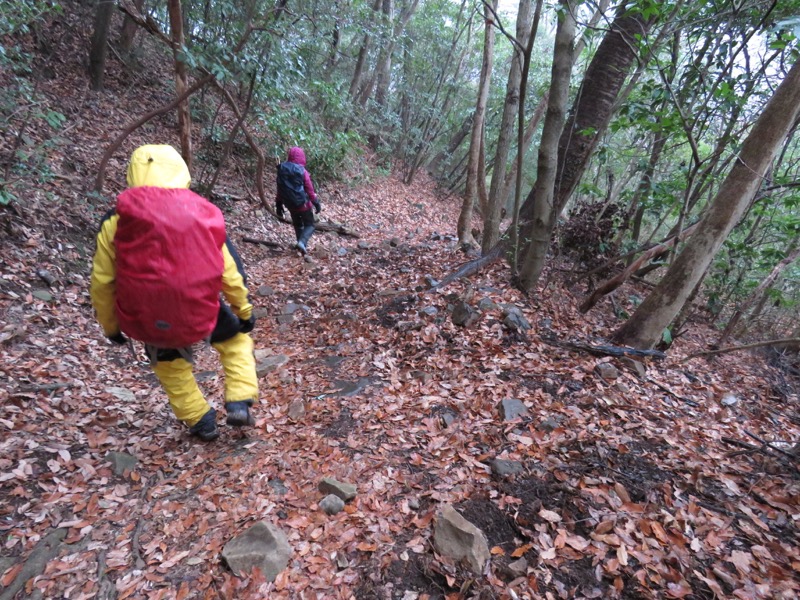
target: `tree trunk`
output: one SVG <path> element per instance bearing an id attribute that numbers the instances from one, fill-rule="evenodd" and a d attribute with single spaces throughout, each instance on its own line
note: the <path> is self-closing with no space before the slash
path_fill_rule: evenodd
<path id="1" fill-rule="evenodd" d="M 97 5 L 94 22 L 94 29 L 89 59 L 89 71 L 91 88 L 95 91 L 100 91 L 104 89 L 104 74 L 107 52 L 108 35 L 112 16 L 115 5 L 114 0 L 101 0 Z"/>
<path id="2" fill-rule="evenodd" d="M 555 39 L 549 99 L 540 143 L 536 183 L 532 192 L 536 198 L 536 205 L 532 213 L 533 223 L 532 230 L 533 236 L 520 266 L 520 283 L 523 290 L 529 292 L 533 289 L 541 271 L 557 215 L 554 204 L 554 192 L 556 180 L 559 139 L 566 117 L 566 111 L 572 67 L 576 23 L 573 13 L 573 5 L 571 0 L 562 0 L 562 10 L 559 15 Z"/>
<path id="3" fill-rule="evenodd" d="M 532 0 L 520 0 L 518 9 L 516 27 L 516 41 L 513 45 L 513 55 L 507 83 L 505 99 L 494 159 L 494 166 L 488 198 L 488 205 L 483 221 L 482 252 L 486 252 L 492 248 L 499 238 L 501 216 L 508 200 L 507 195 L 502 195 L 507 168 L 508 157 L 514 134 L 514 125 L 517 119 L 520 99 L 520 90 L 525 50 L 527 46 L 528 38 L 532 35 L 531 28 Z"/>
<path id="4" fill-rule="evenodd" d="M 716 345 L 720 347 L 724 346 L 730 336 L 737 326 L 741 319 L 752 306 L 756 304 L 784 270 L 797 259 L 800 254 L 800 248 L 797 247 L 798 239 L 793 239 L 786 256 L 775 266 L 771 272 L 736 310 L 733 314 L 719 338 Z"/>
<path id="5" fill-rule="evenodd" d="M 514 184 L 517 180 L 517 173 L 524 161 L 532 140 L 549 100 L 549 89 L 542 94 L 528 124 L 524 128 L 524 134 L 517 144 L 517 155 L 510 161 L 502 187 L 499 192 L 499 197 L 508 197 Z M 589 33 L 595 30 L 598 23 L 603 16 L 611 0 L 600 0 L 600 1 L 590 20 L 586 25 L 585 34 L 576 45 L 573 54 L 573 61 L 580 55 L 585 47 Z M 532 50 L 531 45 L 535 35 L 543 0 L 537 0 L 537 5 L 529 39 L 529 49 Z M 527 99 L 526 94 L 521 94 L 523 106 Z M 515 207 L 515 214 L 518 218 L 519 207 Z M 530 54 L 525 58 L 529 64 L 531 58 Z M 513 232 L 517 232 L 517 224 L 515 223 Z M 527 85 L 524 79 L 523 86 Z"/>
<path id="6" fill-rule="evenodd" d="M 651 348 L 660 338 L 661 334 L 680 310 L 689 294 L 698 282 L 732 229 L 737 223 L 754 196 L 771 162 L 788 135 L 800 111 L 800 62 L 797 62 L 782 81 L 743 143 L 736 162 L 700 221 L 697 231 L 666 273 L 664 278 L 629 319 L 613 336 L 616 342 L 638 348 Z"/>
<path id="7" fill-rule="evenodd" d="M 471 231 L 471 225 L 475 201 L 478 191 L 479 161 L 484 128 L 485 114 L 488 98 L 492 66 L 495 31 L 491 23 L 489 9 L 485 7 L 485 33 L 483 58 L 478 89 L 478 96 L 474 113 L 468 158 L 466 187 L 457 228 L 459 243 L 463 246 L 477 246 Z M 496 11 L 498 0 L 491 0 L 491 10 Z"/>
<path id="8" fill-rule="evenodd" d="M 118 39 L 118 43 L 121 54 L 126 57 L 130 56 L 131 50 L 135 37 L 135 35 L 139 28 L 138 24 L 128 15 L 125 15 Z M 133 4 L 140 13 L 142 13 L 144 9 L 144 0 L 133 0 Z"/>
<path id="9" fill-rule="evenodd" d="M 428 163 L 427 168 L 428 172 L 433 174 L 438 170 L 441 163 L 451 157 L 471 131 L 473 122 L 474 115 L 470 114 L 463 120 L 460 128 L 454 133 L 445 149 L 441 151 Z"/>
<path id="10" fill-rule="evenodd" d="M 184 44 L 183 21 L 180 0 L 169 0 L 169 12 L 173 53 L 175 63 L 176 83 L 176 96 L 182 96 L 188 87 L 188 80 L 186 66 L 180 56 L 180 52 Z M 188 97 L 187 100 L 178 105 L 178 125 L 181 148 L 181 154 L 190 172 L 192 167 L 192 128 Z"/>
<path id="11" fill-rule="evenodd" d="M 371 35 L 368 30 L 364 35 L 361 46 L 360 46 L 356 64 L 349 88 L 349 95 L 353 102 L 357 100 L 358 93 L 361 89 L 364 70 L 371 40 Z M 372 7 L 373 12 L 377 14 L 382 5 L 382 0 L 374 0 Z"/>
<path id="12" fill-rule="evenodd" d="M 552 235 L 552 229 L 568 200 L 577 186 L 600 139 L 606 130 L 625 80 L 638 54 L 638 37 L 646 35 L 653 21 L 643 21 L 639 12 L 630 12 L 627 3 L 618 8 L 617 15 L 609 31 L 604 37 L 585 74 L 569 117 L 562 131 L 558 146 L 557 170 L 551 208 L 552 215 L 544 215 L 537 194 L 539 187 L 538 182 L 530 192 L 522 208 L 520 239 L 528 239 L 537 246 L 534 251 L 526 250 L 526 273 L 521 282 L 524 289 L 531 290 L 535 286 L 544 265 L 544 260 Z"/>

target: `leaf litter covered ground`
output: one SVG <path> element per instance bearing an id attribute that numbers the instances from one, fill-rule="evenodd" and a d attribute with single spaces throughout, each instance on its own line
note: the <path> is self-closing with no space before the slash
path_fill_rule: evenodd
<path id="1" fill-rule="evenodd" d="M 243 435 L 226 429 L 218 442 L 199 444 L 176 423 L 153 376 L 124 350 L 105 343 L 93 321 L 86 289 L 87 266 L 69 244 L 29 228 L 27 242 L 3 245 L 4 385 L 0 520 L 6 564 L 0 583 L 8 586 L 40 540 L 59 527 L 67 530 L 57 554 L 18 597 L 91 598 L 110 583 L 120 598 L 190 597 L 385 598 L 502 597 L 694 597 L 793 598 L 797 592 L 798 474 L 779 452 L 742 451 L 722 438 L 752 443 L 747 431 L 770 441 L 798 436 L 788 416 L 797 408 L 772 390 L 776 375 L 754 357 L 727 355 L 710 366 L 699 359 L 681 363 L 682 356 L 701 347 L 702 338 L 679 343 L 666 361 L 649 363 L 645 380 L 611 360 L 560 348 L 545 339 L 586 339 L 607 332 L 611 318 L 600 313 L 578 316 L 572 291 L 552 279 L 538 301 L 528 302 L 506 284 L 507 272 L 499 267 L 435 293 L 427 292 L 426 274 L 437 278 L 464 259 L 444 235 L 455 221 L 457 205 L 421 184 L 410 189 L 389 178 L 358 190 L 328 194 L 323 216 L 357 229 L 360 239 L 315 235 L 311 264 L 291 250 L 289 228 L 259 216 L 251 205 L 229 206 L 229 228 L 235 241 L 245 235 L 282 242 L 279 251 L 240 242 L 260 318 L 254 336 L 260 356 L 285 355 L 289 362 L 262 377 L 257 426 Z M 289 566 L 274 583 L 232 577 L 218 558 L 226 541 L 260 519 L 283 527 L 295 552 Z M 476 578 L 431 550 L 432 519 L 442 502 L 452 503 L 486 533 L 494 558 L 485 578 Z M 504 328 L 500 309 L 487 309 L 478 323 L 466 329 L 452 325 L 446 306 L 463 296 L 519 305 L 534 328 L 523 336 Z M 333 518 L 319 510 L 317 485 L 325 475 L 358 484 L 358 497 Z M 212 351 L 203 351 L 196 369 L 206 395 L 220 407 L 223 379 Z M 487 462 L 498 457 L 522 462 L 525 472 L 508 479 L 493 476 Z M 504 423 L 496 405 L 504 398 L 523 399 L 530 414 Z M 111 451 L 127 452 L 139 460 L 131 471 L 115 476 L 105 456 Z M 34 273 L 43 267 L 56 277 L 50 303 L 31 293 L 44 286 Z M 615 382 L 605 381 L 594 369 L 602 361 L 622 368 Z M 506 565 L 520 556 L 527 560 L 527 571 L 510 575 Z M 730 408 L 720 402 L 727 391 L 740 399 Z"/>
<path id="2" fill-rule="evenodd" d="M 500 265 L 432 293 L 426 275 L 438 280 L 465 259 L 451 239 L 459 204 L 424 181 L 406 187 L 393 178 L 373 180 L 357 188 L 323 187 L 324 219 L 345 224 L 360 238 L 315 234 L 311 263 L 290 249 L 292 233 L 249 201 L 219 200 L 246 265 L 259 320 L 253 336 L 261 359 L 284 356 L 262 379 L 256 426 L 243 434 L 228 429 L 211 445 L 196 441 L 176 422 L 153 375 L 124 350 L 107 344 L 94 322 L 87 292 L 94 222 L 107 207 L 82 201 L 106 144 L 87 115 L 101 115 L 119 130 L 136 109 L 141 90 L 88 97 L 77 70 L 50 82 L 61 109 L 75 118 L 74 145 L 82 156 L 53 157 L 60 177 L 16 212 L 6 210 L 0 286 L 0 395 L 0 598 L 5 600 L 19 578 L 30 577 L 15 598 L 769 598 L 797 598 L 800 475 L 779 442 L 798 439 L 796 394 L 792 383 L 755 352 L 724 355 L 711 364 L 684 356 L 705 348 L 711 333 L 698 323 L 691 335 L 678 340 L 665 361 L 648 360 L 644 377 L 616 358 L 596 356 L 556 344 L 557 340 L 595 341 L 618 324 L 606 302 L 584 317 L 575 309 L 584 291 L 550 273 L 532 301 L 508 286 L 508 271 Z M 283 528 L 294 551 L 288 567 L 272 583 L 254 575 L 236 579 L 220 561 L 220 550 L 230 539 L 261 519 Z M 432 550 L 432 527 L 440 504 L 450 503 L 486 534 L 493 558 L 480 578 Z M 340 514 L 328 517 L 319 507 L 318 481 L 327 476 L 357 484 L 359 494 Z M 221 409 L 223 377 L 212 350 L 203 350 L 195 367 L 201 387 L 214 405 Z M 486 298 L 479 322 L 465 329 L 452 324 L 447 306 L 466 298 L 474 306 Z M 500 305 L 516 304 L 533 327 L 525 335 L 505 328 Z M 528 414 L 504 422 L 497 404 L 508 397 L 523 400 Z M 519 462 L 524 470 L 510 477 L 495 476 L 488 464 L 495 457 Z M 137 464 L 117 476 L 108 461 L 109 452 L 128 452 Z M 166 120 L 130 144 L 173 139 Z M 122 189 L 124 156 L 110 164 L 109 188 Z M 602 362 L 618 367 L 617 377 L 603 378 L 597 370 Z M 244 236 L 277 242 L 279 249 L 242 242 Z M 616 299 L 623 306 L 636 290 L 626 288 Z M 752 436 L 777 444 L 769 449 Z"/>

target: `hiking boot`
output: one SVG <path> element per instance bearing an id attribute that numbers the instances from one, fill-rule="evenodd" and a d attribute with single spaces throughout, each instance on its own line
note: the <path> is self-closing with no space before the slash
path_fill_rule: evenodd
<path id="1" fill-rule="evenodd" d="M 302 241 L 298 241 L 295 245 L 295 248 L 300 251 L 304 256 L 307 252 L 305 244 Z"/>
<path id="2" fill-rule="evenodd" d="M 227 414 L 226 423 L 231 426 L 236 427 L 251 426 L 255 425 L 255 419 L 250 415 L 249 408 L 252 401 L 236 401 L 232 402 L 226 403 L 226 408 Z"/>
<path id="3" fill-rule="evenodd" d="M 207 442 L 212 441 L 219 436 L 219 431 L 216 422 L 216 410 L 212 408 L 194 425 L 190 429 L 190 434 L 199 437 L 202 441 Z"/>

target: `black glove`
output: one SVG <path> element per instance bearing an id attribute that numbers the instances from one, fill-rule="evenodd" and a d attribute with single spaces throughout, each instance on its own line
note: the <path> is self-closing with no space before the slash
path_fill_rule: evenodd
<path id="1" fill-rule="evenodd" d="M 240 318 L 239 321 L 240 326 L 239 331 L 242 333 L 250 333 L 254 329 L 255 321 L 255 317 L 251 316 L 248 320 L 244 320 Z"/>
<path id="2" fill-rule="evenodd" d="M 108 336 L 108 339 L 115 344 L 119 345 L 123 345 L 127 343 L 127 339 L 125 335 L 119 332 L 112 336 Z"/>
<path id="3" fill-rule="evenodd" d="M 316 214 L 319 214 L 321 210 L 321 205 L 319 201 L 317 200 L 313 202 L 314 208 Z"/>

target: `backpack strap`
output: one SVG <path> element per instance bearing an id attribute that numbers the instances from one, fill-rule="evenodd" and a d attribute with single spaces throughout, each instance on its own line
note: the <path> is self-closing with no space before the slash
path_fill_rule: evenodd
<path id="1" fill-rule="evenodd" d="M 173 360 L 179 357 L 183 358 L 192 365 L 194 365 L 193 348 L 189 346 L 187 347 L 169 349 L 170 353 L 177 353 L 178 356 L 167 357 L 167 360 Z M 153 345 L 145 344 L 145 348 L 149 361 L 150 366 L 153 367 L 159 362 L 159 352 L 163 352 L 164 348 L 159 348 Z"/>

